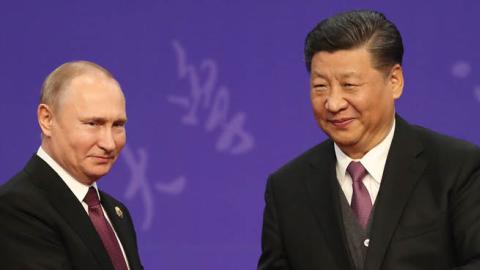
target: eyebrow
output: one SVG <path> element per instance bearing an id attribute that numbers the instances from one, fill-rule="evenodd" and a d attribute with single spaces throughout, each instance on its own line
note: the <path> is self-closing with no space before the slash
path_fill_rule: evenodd
<path id="1" fill-rule="evenodd" d="M 312 70 L 312 75 L 315 75 L 319 77 L 323 78 L 326 77 L 319 72 L 315 70 Z"/>
<path id="2" fill-rule="evenodd" d="M 102 123 L 110 121 L 108 119 L 100 117 L 86 117 L 81 120 L 86 121 L 100 122 Z M 112 120 L 114 121 L 112 122 L 127 122 L 127 118 L 121 117 L 117 119 Z"/>
<path id="3" fill-rule="evenodd" d="M 355 77 L 353 78 L 359 77 L 359 74 L 356 72 L 350 71 L 352 72 L 347 72 L 340 74 L 340 77 L 344 78 L 348 78 Z"/>
<path id="4" fill-rule="evenodd" d="M 350 71 L 349 72 L 345 72 L 340 74 L 339 77 L 342 78 L 358 78 L 359 76 L 358 72 Z M 312 71 L 313 75 L 314 75 L 323 79 L 327 78 L 326 77 L 325 75 L 317 71 Z"/>
<path id="5" fill-rule="evenodd" d="M 114 123 L 118 123 L 125 124 L 127 123 L 127 118 L 121 118 L 116 120 L 115 119 Z"/>

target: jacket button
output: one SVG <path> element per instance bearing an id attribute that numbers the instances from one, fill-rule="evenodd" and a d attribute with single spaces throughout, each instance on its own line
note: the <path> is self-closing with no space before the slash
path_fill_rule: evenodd
<path id="1" fill-rule="evenodd" d="M 370 239 L 365 239 L 363 243 L 365 247 L 368 247 L 369 245 Z"/>

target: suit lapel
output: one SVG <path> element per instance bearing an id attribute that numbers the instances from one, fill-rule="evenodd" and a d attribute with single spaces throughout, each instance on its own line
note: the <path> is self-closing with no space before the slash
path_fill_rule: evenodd
<path id="1" fill-rule="evenodd" d="M 397 116 L 396 123 L 395 134 L 390 148 L 385 167 L 380 189 L 377 197 L 370 238 L 370 245 L 367 254 L 364 270 L 380 270 L 382 265 L 383 259 L 399 222 L 404 209 L 409 199 L 411 193 L 414 189 L 425 167 L 426 163 L 419 155 L 422 150 L 422 146 L 419 140 L 406 122 Z"/>
<path id="2" fill-rule="evenodd" d="M 323 231 L 329 248 L 332 252 L 333 256 L 336 260 L 339 270 L 348 269 L 352 269 L 350 260 L 345 258 L 350 258 L 346 245 L 346 241 L 341 213 L 339 197 L 339 188 L 336 176 L 336 160 L 332 141 L 328 140 L 320 145 L 320 149 L 316 154 L 311 156 L 310 163 L 310 171 L 307 175 L 307 179 L 306 184 L 312 209 Z M 343 242 L 338 240 L 343 238 Z"/>
<path id="3" fill-rule="evenodd" d="M 26 170 L 32 177 L 33 183 L 45 192 L 52 205 L 84 242 L 86 247 L 90 250 L 92 254 L 97 260 L 102 269 L 114 270 L 113 266 L 100 238 L 92 224 L 87 214 L 82 205 L 63 181 L 42 159 L 35 155 L 26 166 Z"/>
<path id="4" fill-rule="evenodd" d="M 138 259 L 137 253 L 136 242 L 134 238 L 132 237 L 131 226 L 129 219 L 127 216 L 127 211 L 122 206 L 115 203 L 109 196 L 102 192 L 101 193 L 101 197 L 102 205 L 107 214 L 122 245 L 128 260 L 131 269 L 135 269 L 135 266 Z"/>

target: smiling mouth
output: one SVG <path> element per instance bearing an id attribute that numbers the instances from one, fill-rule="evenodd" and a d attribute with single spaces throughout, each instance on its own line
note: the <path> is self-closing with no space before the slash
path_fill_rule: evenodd
<path id="1" fill-rule="evenodd" d="M 340 128 L 344 128 L 348 126 L 354 119 L 352 118 L 342 118 L 344 119 L 340 119 L 328 120 L 329 124 L 330 123 L 334 126 Z"/>
<path id="2" fill-rule="evenodd" d="M 92 156 L 93 158 L 105 161 L 113 160 L 115 158 L 112 156 Z"/>

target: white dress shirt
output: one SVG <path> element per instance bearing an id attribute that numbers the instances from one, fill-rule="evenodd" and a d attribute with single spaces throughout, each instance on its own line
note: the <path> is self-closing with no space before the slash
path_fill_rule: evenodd
<path id="1" fill-rule="evenodd" d="M 349 204 L 351 204 L 352 193 L 353 193 L 351 176 L 347 173 L 347 168 L 351 161 L 360 161 L 367 171 L 368 173 L 363 180 L 363 182 L 369 193 L 373 205 L 375 202 L 380 186 L 388 153 L 392 142 L 395 128 L 395 119 L 392 126 L 392 127 L 386 137 L 377 145 L 368 152 L 360 159 L 352 159 L 348 156 L 334 143 L 335 154 L 337 159 L 336 168 L 336 176 Z"/>
<path id="2" fill-rule="evenodd" d="M 44 161 L 56 172 L 69 188 L 82 205 L 88 216 L 88 205 L 83 201 L 90 187 L 76 180 L 66 171 L 52 158 L 44 151 L 42 147 L 39 147 L 37 154 Z M 128 269 L 130 269 L 126 255 L 122 244 L 107 214 L 101 205 L 102 210 L 114 233 L 118 242 L 127 265 Z M 99 198 L 101 198 L 95 181 L 91 186 L 94 187 L 97 192 Z"/>

